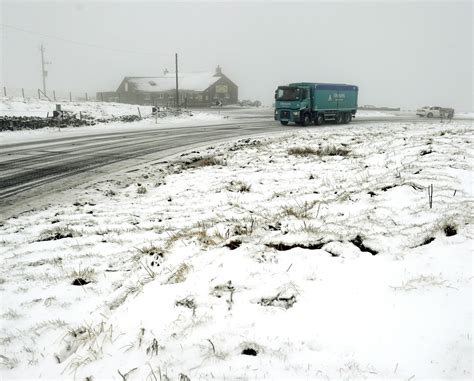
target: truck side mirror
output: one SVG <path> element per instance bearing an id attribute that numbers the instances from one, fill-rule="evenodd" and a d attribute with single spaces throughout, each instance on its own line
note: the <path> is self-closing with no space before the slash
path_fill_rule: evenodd
<path id="1" fill-rule="evenodd" d="M 275 101 L 277 98 L 277 93 L 275 90 L 274 97 Z"/>

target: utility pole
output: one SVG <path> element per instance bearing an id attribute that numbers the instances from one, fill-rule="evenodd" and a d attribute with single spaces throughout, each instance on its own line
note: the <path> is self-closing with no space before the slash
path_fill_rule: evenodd
<path id="1" fill-rule="evenodd" d="M 42 73 L 43 91 L 43 93 L 46 97 L 46 78 L 48 73 L 46 69 L 45 71 L 45 65 L 52 63 L 50 62 L 46 62 L 44 58 L 44 55 L 45 49 L 43 45 L 43 43 L 41 43 L 40 52 L 41 50 L 41 55 Z"/>
<path id="2" fill-rule="evenodd" d="M 176 107 L 178 110 L 179 106 L 179 97 L 178 80 L 178 55 L 179 54 L 175 53 L 175 61 L 176 83 Z"/>

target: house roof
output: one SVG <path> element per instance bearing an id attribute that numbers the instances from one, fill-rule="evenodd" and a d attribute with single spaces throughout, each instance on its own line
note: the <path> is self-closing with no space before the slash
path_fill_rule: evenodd
<path id="1" fill-rule="evenodd" d="M 176 85 L 175 73 L 170 73 L 162 76 L 152 77 L 127 77 L 124 79 L 138 91 L 151 92 L 156 92 L 169 91 L 175 89 Z M 197 91 L 204 91 L 221 78 L 222 77 L 213 72 L 196 72 L 192 73 L 178 73 L 178 82 L 180 90 Z"/>

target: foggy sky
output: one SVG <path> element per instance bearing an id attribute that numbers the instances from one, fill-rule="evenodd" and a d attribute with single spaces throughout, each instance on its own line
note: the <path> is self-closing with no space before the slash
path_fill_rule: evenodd
<path id="1" fill-rule="evenodd" d="M 42 41 L 46 48 L 46 59 L 51 62 L 47 84 L 49 89 L 90 92 L 116 90 L 124 76 L 145 76 L 160 75 L 165 67 L 174 71 L 174 53 L 178 52 L 181 71 L 212 71 L 220 64 L 224 73 L 239 86 L 239 99 L 260 99 L 265 104 L 271 105 L 275 88 L 279 85 L 300 81 L 350 83 L 359 86 L 359 103 L 410 108 L 426 105 L 453 106 L 460 110 L 473 110 L 473 2 L 437 1 L 397 1 L 365 2 L 349 1 L 273 2 L 269 1 L 251 2 L 226 1 L 220 2 L 130 2 L 75 2 L 11 1 L 1 0 L 1 23 L 37 33 L 33 34 L 1 26 L 1 86 L 32 88 L 41 88 L 41 61 L 38 47 Z"/>

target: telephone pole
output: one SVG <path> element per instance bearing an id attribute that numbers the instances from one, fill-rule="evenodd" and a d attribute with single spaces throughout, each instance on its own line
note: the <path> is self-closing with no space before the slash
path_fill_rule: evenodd
<path id="1" fill-rule="evenodd" d="M 41 43 L 40 52 L 41 52 L 41 56 L 42 74 L 43 92 L 43 93 L 46 97 L 46 78 L 48 74 L 47 70 L 45 70 L 45 67 L 46 65 L 52 63 L 50 62 L 46 62 L 44 58 L 44 55 L 45 49 L 43 45 L 43 43 Z"/>
<path id="2" fill-rule="evenodd" d="M 178 110 L 179 106 L 179 97 L 178 80 L 178 55 L 179 54 L 175 53 L 175 63 L 176 81 L 176 107 Z"/>

